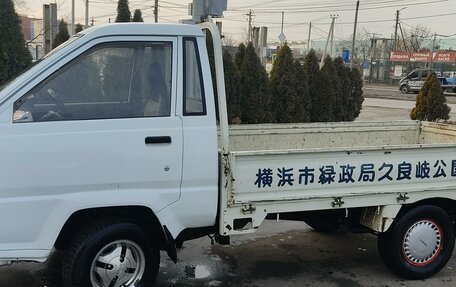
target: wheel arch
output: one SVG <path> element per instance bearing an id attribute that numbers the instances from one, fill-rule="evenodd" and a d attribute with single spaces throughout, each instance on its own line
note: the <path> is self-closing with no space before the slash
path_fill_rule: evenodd
<path id="1" fill-rule="evenodd" d="M 169 232 L 166 227 L 161 224 L 158 218 L 150 208 L 143 206 L 113 206 L 111 207 L 104 207 L 83 209 L 75 212 L 66 220 L 54 244 L 55 249 L 64 249 L 69 245 L 75 234 L 77 234 L 89 226 L 94 222 L 108 218 L 113 217 L 127 218 L 132 220 L 142 227 L 145 230 L 152 240 L 156 240 L 156 243 L 159 244 L 160 249 L 168 251 L 168 255 L 175 261 L 178 259 L 175 251 L 175 244 L 174 239 Z"/>
<path id="2" fill-rule="evenodd" d="M 402 214 L 408 211 L 409 210 L 422 205 L 431 205 L 439 207 L 446 211 L 450 216 L 454 222 L 456 218 L 456 200 L 442 197 L 438 197 L 434 198 L 425 199 L 409 204 L 403 204 L 397 216 L 397 219 Z"/>

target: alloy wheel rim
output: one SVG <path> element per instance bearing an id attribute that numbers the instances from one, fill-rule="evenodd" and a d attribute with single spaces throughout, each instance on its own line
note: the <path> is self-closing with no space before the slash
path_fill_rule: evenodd
<path id="1" fill-rule="evenodd" d="M 90 278 L 93 287 L 133 287 L 137 285 L 144 274 L 145 268 L 145 255 L 142 249 L 134 242 L 127 240 L 118 240 L 104 246 L 95 257 L 92 263 L 90 271 Z"/>

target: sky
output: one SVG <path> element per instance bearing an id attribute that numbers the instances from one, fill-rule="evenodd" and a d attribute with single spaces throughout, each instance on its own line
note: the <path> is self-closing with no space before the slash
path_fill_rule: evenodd
<path id="1" fill-rule="evenodd" d="M 252 23 L 255 26 L 265 26 L 269 27 L 268 41 L 278 41 L 278 37 L 281 31 L 281 24 L 282 10 L 284 14 L 284 33 L 288 41 L 306 41 L 309 34 L 309 22 L 312 22 L 311 40 L 322 40 L 326 39 L 330 24 L 330 15 L 338 15 L 335 24 L 335 39 L 349 39 L 353 33 L 353 24 L 355 17 L 356 0 L 228 0 L 228 9 L 222 18 L 224 34 L 236 41 L 240 40 L 245 36 L 248 24 L 246 13 L 251 9 L 254 15 Z M 390 38 L 394 34 L 396 11 L 401 9 L 400 14 L 400 20 L 404 30 L 419 24 L 428 27 L 434 33 L 445 35 L 456 34 L 456 0 L 360 0 L 358 23 L 358 31 L 366 30 L 369 34 L 374 32 L 376 37 Z M 57 3 L 59 19 L 63 18 L 69 21 L 71 17 L 71 0 L 54 0 L 50 1 L 30 0 L 20 0 L 24 4 L 16 9 L 21 14 L 42 18 L 42 5 L 50 2 Z M 159 22 L 166 23 L 176 23 L 181 19 L 191 18 L 188 14 L 187 4 L 192 0 L 159 0 Z M 95 19 L 95 25 L 108 23 L 110 17 L 113 22 L 116 15 L 117 0 L 89 0 L 89 15 Z M 146 22 L 153 22 L 154 18 L 153 11 L 154 0 L 130 0 L 130 10 L 141 9 Z M 85 0 L 74 0 L 76 7 L 76 23 L 84 24 L 85 10 Z"/>

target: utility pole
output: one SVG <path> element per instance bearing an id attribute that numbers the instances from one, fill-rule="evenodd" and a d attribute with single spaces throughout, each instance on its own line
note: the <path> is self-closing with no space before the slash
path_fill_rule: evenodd
<path id="1" fill-rule="evenodd" d="M 72 0 L 72 14 L 70 30 L 71 30 L 69 34 L 72 35 L 74 34 L 75 28 L 75 0 Z"/>
<path id="2" fill-rule="evenodd" d="M 154 9 L 153 14 L 154 12 L 155 22 L 156 23 L 158 23 L 158 0 L 155 0 Z"/>
<path id="3" fill-rule="evenodd" d="M 281 28 L 281 35 L 285 35 L 283 33 L 284 19 L 284 11 L 282 11 L 282 15 Z M 281 47 L 283 46 L 283 42 L 281 39 Z"/>
<path id="4" fill-rule="evenodd" d="M 359 7 L 359 0 L 358 0 L 356 5 L 356 9 L 354 27 L 352 43 L 352 46 L 350 58 L 350 69 L 353 69 L 353 64 L 355 48 L 355 43 L 357 28 L 358 15 Z"/>
<path id="5" fill-rule="evenodd" d="M 88 26 L 89 20 L 89 0 L 86 0 L 85 15 L 85 28 L 89 27 Z"/>
<path id="6" fill-rule="evenodd" d="M 253 12 L 251 8 L 249 11 L 250 12 L 244 15 L 248 16 L 248 42 L 250 43 L 252 40 L 252 22 Z"/>
<path id="7" fill-rule="evenodd" d="M 331 36 L 332 34 L 333 36 L 334 25 L 335 19 L 338 17 L 334 15 L 331 15 L 332 22 L 331 23 L 330 28 L 327 39 L 324 52 L 321 59 L 320 64 L 320 70 L 323 66 L 325 57 L 326 57 L 328 50 L 328 46 Z"/>
<path id="8" fill-rule="evenodd" d="M 307 44 L 307 51 L 310 51 L 310 42 L 311 34 L 312 26 L 312 22 L 310 22 L 309 25 L 308 41 Z"/>
<path id="9" fill-rule="evenodd" d="M 396 18 L 395 29 L 394 38 L 393 47 L 393 51 L 396 51 L 397 49 L 397 45 L 398 31 L 399 19 L 399 15 L 400 11 L 398 9 L 396 12 Z"/>

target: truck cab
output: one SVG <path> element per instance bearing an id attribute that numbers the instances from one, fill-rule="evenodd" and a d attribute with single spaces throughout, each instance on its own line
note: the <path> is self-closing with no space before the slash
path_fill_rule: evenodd
<path id="1" fill-rule="evenodd" d="M 106 216 L 123 230 L 134 225 L 142 226 L 142 235 L 134 232 L 129 237 L 145 237 L 144 233 L 153 233 L 158 245 L 148 251 L 155 253 L 158 248 L 168 249 L 184 230 L 214 226 L 216 222 L 218 195 L 218 153 L 215 108 L 211 77 L 204 36 L 199 26 L 191 25 L 127 24 L 106 25 L 89 29 L 76 35 L 0 91 L 0 183 L 0 258 L 5 262 L 20 260 L 45 261 L 54 247 L 65 249 L 69 246 L 75 247 L 82 239 L 75 239 L 71 234 L 92 234 L 85 222 L 106 226 Z M 120 240 L 116 243 L 123 251 L 126 247 L 139 268 L 141 253 L 137 244 Z M 96 276 L 80 282 L 76 286 L 89 286 L 88 280 L 100 285 L 108 279 L 95 272 Z M 124 282 L 139 279 L 142 271 L 135 269 Z M 77 275 L 67 274 L 67 280 L 72 280 Z M 170 249 L 171 256 L 175 258 L 175 247 Z M 78 262 L 83 266 L 92 265 L 86 262 Z M 156 267 L 148 264 L 145 269 Z"/>

